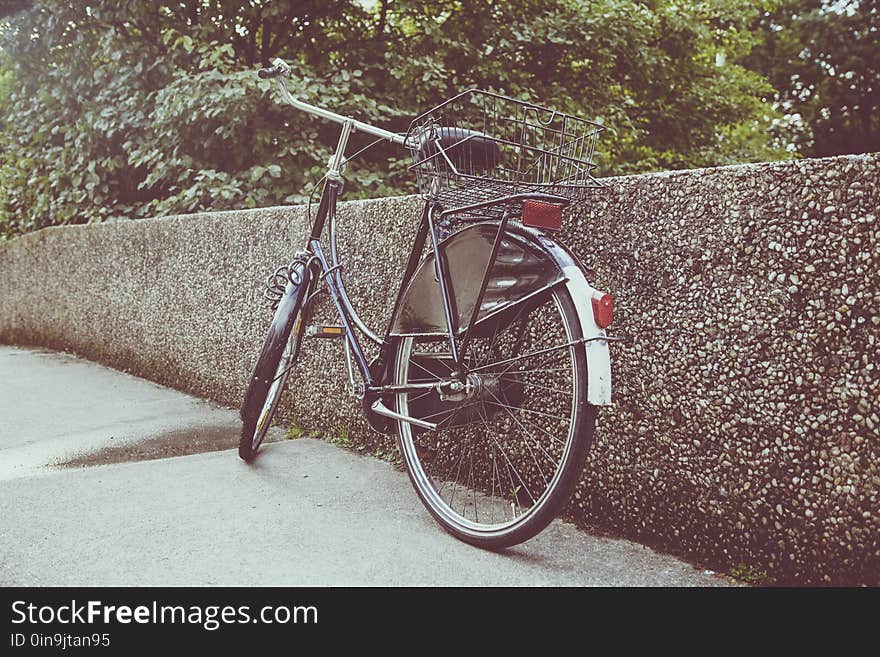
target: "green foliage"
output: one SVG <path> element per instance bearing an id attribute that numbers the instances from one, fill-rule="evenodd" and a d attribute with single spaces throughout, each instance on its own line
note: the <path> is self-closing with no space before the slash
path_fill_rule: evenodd
<path id="1" fill-rule="evenodd" d="M 352 448 L 352 443 L 349 430 L 343 426 L 333 431 L 324 436 L 326 440 L 331 443 L 344 448 Z"/>
<path id="2" fill-rule="evenodd" d="M 744 63 L 766 76 L 778 92 L 775 97 L 788 122 L 795 128 L 794 143 L 802 153 L 813 156 L 880 151 L 880 6 L 873 0 L 784 0 L 776 11 L 761 18 L 753 29 L 762 39 Z"/>
<path id="3" fill-rule="evenodd" d="M 768 571 L 746 564 L 738 564 L 730 568 L 728 575 L 737 581 L 755 586 L 771 586 L 775 584 L 775 579 L 766 572 Z"/>
<path id="4" fill-rule="evenodd" d="M 287 431 L 285 437 L 286 439 L 291 440 L 297 439 L 302 437 L 308 435 L 308 430 L 298 425 L 295 420 L 291 420 Z"/>
<path id="5" fill-rule="evenodd" d="M 12 3 L 0 27 L 0 148 L 0 234 L 12 235 L 50 225 L 302 202 L 311 182 L 322 176 L 338 126 L 286 110 L 277 101 L 272 83 L 258 80 L 253 70 L 278 55 L 292 63 L 299 97 L 393 130 L 405 130 L 411 117 L 467 87 L 487 88 L 599 120 L 612 128 L 601 141 L 600 170 L 608 174 L 778 158 L 786 154 L 767 127 L 780 119 L 761 99 L 774 92 L 762 77 L 738 64 L 756 44 L 752 26 L 776 0 L 678 2 L 674 0 L 523 0 L 515 3 L 492 0 L 256 0 L 246 3 L 229 0 L 134 3 L 121 0 L 63 1 L 38 0 Z M 349 173 L 348 197 L 378 196 L 413 191 L 404 154 L 389 144 L 367 152 Z M 716 66 L 716 55 L 723 50 L 729 63 Z M 353 150 L 368 142 L 358 134 Z"/>

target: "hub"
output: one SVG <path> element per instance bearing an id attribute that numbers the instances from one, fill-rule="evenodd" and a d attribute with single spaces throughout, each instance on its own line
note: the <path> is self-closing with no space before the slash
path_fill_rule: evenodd
<path id="1" fill-rule="evenodd" d="M 470 373 L 464 382 L 457 379 L 443 380 L 436 385 L 436 393 L 424 398 L 424 404 L 434 417 L 449 415 L 446 422 L 457 426 L 491 419 L 506 412 L 505 407 L 514 406 L 521 401 L 523 390 L 521 382 L 515 375 L 497 376 L 492 373 Z"/>
<path id="2" fill-rule="evenodd" d="M 457 380 L 450 380 L 442 381 L 437 384 L 437 391 L 442 401 L 456 402 L 463 401 L 470 399 L 478 395 L 481 388 L 481 380 L 479 376 L 475 374 L 469 374 L 464 382 Z"/>
<path id="3" fill-rule="evenodd" d="M 434 376 L 438 380 L 430 389 L 412 396 L 408 405 L 409 415 L 436 423 L 441 429 L 459 427 L 474 424 L 481 425 L 494 418 L 509 414 L 511 408 L 517 408 L 523 399 L 524 387 L 518 375 L 510 372 L 502 366 L 495 372 L 485 369 L 467 374 L 463 379 L 453 375 L 454 366 L 448 354 L 421 354 L 413 358 L 419 373 L 418 378 Z M 424 429 L 414 426 L 413 430 L 416 434 Z"/>

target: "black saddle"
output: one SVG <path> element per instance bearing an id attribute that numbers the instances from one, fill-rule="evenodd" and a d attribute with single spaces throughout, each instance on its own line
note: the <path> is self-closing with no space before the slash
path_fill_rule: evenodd
<path id="1" fill-rule="evenodd" d="M 440 162 L 445 162 L 444 154 L 459 173 L 467 175 L 479 175 L 493 170 L 500 163 L 500 150 L 497 141 L 480 132 L 455 127 L 439 127 L 423 135 L 418 149 L 418 161 L 432 158 L 438 167 Z"/>

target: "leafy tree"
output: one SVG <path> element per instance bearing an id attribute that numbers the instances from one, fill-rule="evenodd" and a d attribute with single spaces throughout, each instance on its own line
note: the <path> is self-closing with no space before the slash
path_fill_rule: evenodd
<path id="1" fill-rule="evenodd" d="M 874 0 L 786 0 L 774 11 L 761 18 L 756 25 L 756 32 L 762 35 L 761 41 L 745 61 L 746 65 L 766 76 L 777 90 L 776 100 L 791 122 L 802 127 L 795 143 L 801 152 L 813 156 L 880 151 L 880 5 Z"/>
<path id="2" fill-rule="evenodd" d="M 0 102 L 0 233 L 15 234 L 48 225 L 299 202 L 310 183 L 323 173 L 338 128 L 279 106 L 272 83 L 255 78 L 254 69 L 279 55 L 294 65 L 296 80 L 292 83 L 299 97 L 395 130 L 405 130 L 410 118 L 464 88 L 481 87 L 544 103 L 610 125 L 600 157 L 603 174 L 716 164 L 786 155 L 769 141 L 766 127 L 774 115 L 760 99 L 773 93 L 764 79 L 735 62 L 755 45 L 749 28 L 775 0 L 703 0 L 687 4 L 669 0 L 634 3 L 622 0 L 284 0 L 183 0 L 133 4 L 126 0 L 12 1 L 0 6 L 1 83 L 9 92 Z M 363 156 L 347 192 L 354 197 L 412 191 L 405 154 L 386 144 Z M 716 55 L 723 50 L 733 63 L 718 67 Z M 361 135 L 353 148 L 369 142 Z"/>

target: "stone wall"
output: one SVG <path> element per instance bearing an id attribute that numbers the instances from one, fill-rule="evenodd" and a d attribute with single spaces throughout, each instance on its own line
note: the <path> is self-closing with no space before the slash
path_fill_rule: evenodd
<path id="1" fill-rule="evenodd" d="M 563 238 L 594 272 L 597 286 L 616 295 L 616 331 L 636 337 L 633 349 L 613 348 L 614 406 L 600 412 L 598 435 L 569 513 L 573 518 L 691 558 L 710 567 L 767 575 L 778 583 L 880 585 L 880 272 L 880 222 L 880 156 L 874 154 L 605 179 L 609 186 L 569 219 Z M 262 279 L 298 247 L 307 228 L 304 208 L 272 208 L 42 230 L 0 245 L 0 341 L 58 347 L 236 407 L 272 311 L 259 298 Z M 403 198 L 345 203 L 340 209 L 343 254 L 349 290 L 367 322 L 384 329 L 409 240 L 419 220 L 419 199 Z M 346 397 L 338 343 L 318 340 L 301 361 L 293 398 L 282 413 L 304 427 L 329 433 L 345 428 L 353 440 L 369 448 L 391 448 L 392 442 L 367 431 L 357 404 Z"/>

